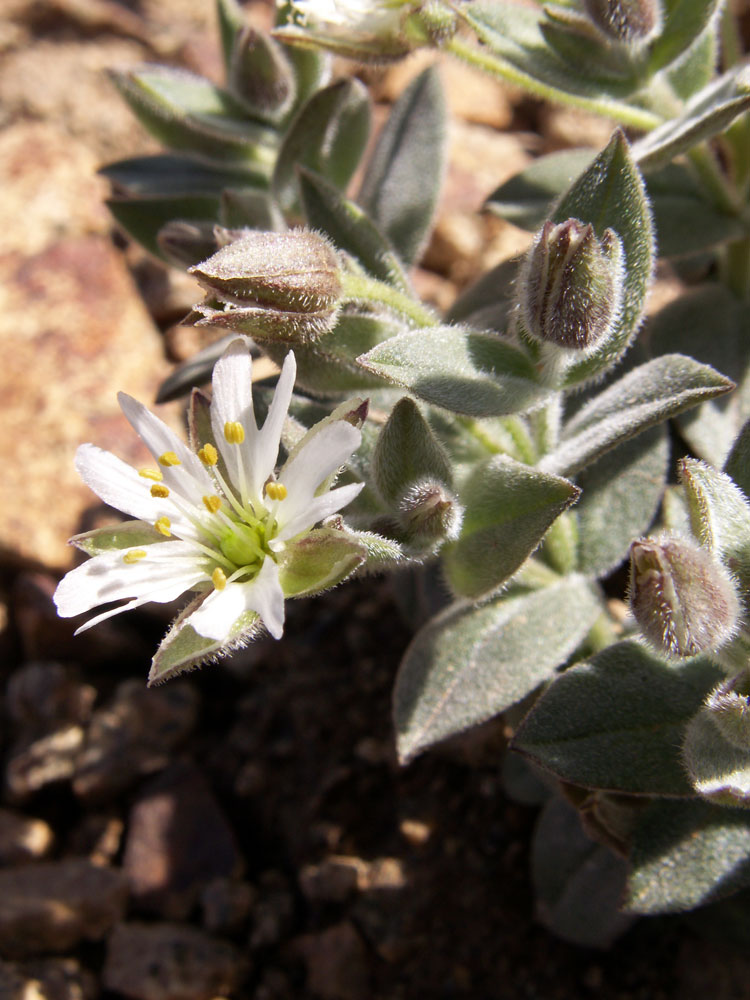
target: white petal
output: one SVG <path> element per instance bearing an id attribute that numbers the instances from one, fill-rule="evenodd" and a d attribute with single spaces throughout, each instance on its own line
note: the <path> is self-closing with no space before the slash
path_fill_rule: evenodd
<path id="1" fill-rule="evenodd" d="M 215 366 L 212 379 L 213 393 L 211 405 L 211 420 L 214 437 L 224 459 L 231 481 L 243 492 L 248 493 L 248 480 L 241 457 L 254 447 L 257 430 L 254 414 L 252 395 L 252 360 L 247 346 L 243 340 L 239 339 L 232 342 Z M 226 422 L 240 422 L 245 430 L 245 443 L 241 446 L 229 444 L 225 439 L 224 430 Z"/>
<path id="2" fill-rule="evenodd" d="M 284 422 L 289 409 L 296 375 L 296 360 L 293 353 L 289 352 L 285 358 L 270 407 L 265 421 L 257 436 L 254 453 L 251 457 L 252 485 L 254 495 L 261 496 L 264 485 L 274 470 L 277 461 Z"/>
<path id="3" fill-rule="evenodd" d="M 114 455 L 91 444 L 84 444 L 77 449 L 75 466 L 84 483 L 91 489 L 107 504 L 129 515 L 151 524 L 164 515 L 169 518 L 173 534 L 178 537 L 190 539 L 196 537 L 196 529 L 175 506 L 170 498 L 155 498 L 150 494 L 151 481 L 140 476 L 137 471 Z"/>
<path id="4" fill-rule="evenodd" d="M 283 633 L 284 611 L 284 599 L 279 580 L 278 567 L 272 559 L 266 558 L 257 576 L 248 583 L 235 582 L 227 585 L 223 591 L 216 590 L 205 599 L 201 605 L 186 621 L 201 636 L 221 641 L 228 639 L 235 623 L 240 616 L 250 610 L 257 612 L 271 635 L 278 639 Z"/>
<path id="5" fill-rule="evenodd" d="M 190 542 L 175 541 L 143 546 L 146 556 L 132 563 L 125 563 L 123 559 L 125 552 L 119 550 L 98 555 L 72 570 L 61 580 L 53 598 L 61 617 L 73 617 L 101 604 L 119 600 L 136 598 L 141 603 L 152 601 L 164 603 L 175 599 L 198 583 L 209 578 L 204 561 Z"/>
<path id="6" fill-rule="evenodd" d="M 270 543 L 272 549 L 277 550 L 281 547 L 278 543 L 284 543 L 334 513 L 340 510 L 352 501 L 364 487 L 364 483 L 353 483 L 326 492 L 318 497 L 314 497 L 306 507 L 298 512 L 296 516 L 286 523 Z"/>
<path id="7" fill-rule="evenodd" d="M 312 504 L 316 490 L 329 475 L 342 465 L 358 446 L 361 440 L 361 432 L 346 421 L 337 420 L 322 428 L 281 470 L 279 481 L 286 486 L 288 495 L 286 499 L 280 503 L 276 517 L 282 530 L 290 521 L 296 520 Z"/>
<path id="8" fill-rule="evenodd" d="M 118 393 L 118 399 L 123 413 L 157 460 L 166 452 L 173 451 L 181 463 L 176 466 L 159 466 L 165 485 L 193 504 L 200 507 L 203 495 L 214 492 L 213 483 L 199 459 L 187 446 L 164 422 L 135 399 L 124 393 Z"/>

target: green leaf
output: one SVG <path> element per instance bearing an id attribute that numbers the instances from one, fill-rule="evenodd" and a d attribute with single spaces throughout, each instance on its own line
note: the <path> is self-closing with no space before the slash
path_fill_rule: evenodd
<path id="1" fill-rule="evenodd" d="M 668 439 L 665 426 L 657 426 L 620 445 L 586 468 L 576 480 L 583 493 L 571 515 L 577 519 L 579 544 L 578 570 L 597 577 L 608 574 L 625 559 L 632 540 L 646 533 L 656 514 L 666 485 L 669 453 Z"/>
<path id="2" fill-rule="evenodd" d="M 98 172 L 110 181 L 117 196 L 153 196 L 169 197 L 201 194 L 218 196 L 225 187 L 245 187 L 265 182 L 252 172 L 241 167 L 221 166 L 175 154 L 160 154 L 128 158 L 100 168 Z"/>
<path id="3" fill-rule="evenodd" d="M 574 386 L 611 366 L 626 350 L 640 323 L 651 278 L 655 254 L 651 214 L 643 181 L 634 162 L 628 144 L 621 131 L 616 130 L 609 143 L 561 199 L 553 212 L 553 221 L 562 222 L 569 218 L 575 218 L 593 225 L 597 235 L 601 237 L 607 228 L 612 228 L 622 240 L 625 257 L 622 310 L 619 319 L 601 347 L 568 368 L 565 379 L 567 386 Z"/>
<path id="4" fill-rule="evenodd" d="M 418 259 L 431 229 L 445 166 L 446 124 L 445 102 L 437 69 L 431 66 L 414 79 L 395 102 L 366 168 L 358 200 L 406 263 L 410 264 Z"/>
<path id="5" fill-rule="evenodd" d="M 229 73 L 236 38 L 246 23 L 242 9 L 235 0 L 216 0 L 216 7 L 225 72 Z"/>
<path id="6" fill-rule="evenodd" d="M 348 79 L 339 81 L 315 93 L 298 111 L 291 123 L 279 151 L 272 181 L 273 192 L 286 211 L 294 207 L 297 199 L 296 170 L 298 166 L 307 167 L 331 181 L 337 189 L 345 189 L 359 163 L 370 133 L 371 121 L 371 109 L 367 90 L 357 79 Z"/>
<path id="7" fill-rule="evenodd" d="M 632 913 L 655 914 L 687 910 L 730 894 L 750 884 L 750 814 L 747 810 L 722 808 L 705 802 L 655 802 L 644 811 L 635 829 L 626 904 L 626 909 Z"/>
<path id="8" fill-rule="evenodd" d="M 219 198 L 211 195 L 187 195 L 172 197 L 109 199 L 106 204 L 118 224 L 132 237 L 155 256 L 163 260 L 167 259 L 158 242 L 157 238 L 160 231 L 167 223 L 175 220 L 216 222 L 219 214 Z"/>
<path id="9" fill-rule="evenodd" d="M 714 77 L 719 55 L 719 34 L 720 18 L 715 18 L 686 51 L 669 67 L 668 74 L 669 83 L 677 96 L 683 100 L 688 100 L 696 93 L 704 88 Z"/>
<path id="10" fill-rule="evenodd" d="M 448 581 L 455 593 L 475 600 L 497 589 L 512 575 L 538 546 L 552 522 L 581 495 L 579 489 L 567 480 L 546 474 L 503 455 L 498 455 L 476 466 L 461 490 L 461 498 L 465 505 L 464 519 L 458 540 L 445 548 L 444 567 Z"/>
<path id="11" fill-rule="evenodd" d="M 735 385 L 713 369 L 682 355 L 664 355 L 636 368 L 593 398 L 576 413 L 563 429 L 560 442 L 556 450 L 542 459 L 539 468 L 560 475 L 572 475 L 617 445 L 648 428 L 699 403 L 730 391 Z"/>
<path id="12" fill-rule="evenodd" d="M 649 174 L 646 178 L 647 191 L 651 201 L 659 255 L 663 257 L 681 257 L 707 250 L 744 235 L 744 227 L 737 217 L 723 212 L 708 200 L 704 191 L 684 164 L 671 163 L 662 169 Z M 679 349 L 686 354 L 693 354 L 682 344 Z"/>
<path id="13" fill-rule="evenodd" d="M 445 452 L 414 402 L 405 397 L 396 404 L 380 434 L 373 457 L 373 473 L 376 486 L 384 500 L 391 506 L 396 505 L 415 482 L 425 479 L 437 480 L 449 486 L 452 481 L 452 471 Z"/>
<path id="14" fill-rule="evenodd" d="M 296 542 L 287 546 L 283 553 L 279 567 L 279 578 L 285 597 L 296 597 L 319 593 L 336 585 L 348 577 L 365 561 L 366 553 L 364 548 L 342 531 L 331 528 L 320 528 L 310 532 Z"/>
<path id="15" fill-rule="evenodd" d="M 486 201 L 485 208 L 502 218 L 524 229 L 537 230 L 549 216 L 554 202 L 590 164 L 596 153 L 592 148 L 559 151 L 538 158 L 495 190 Z"/>
<path id="16" fill-rule="evenodd" d="M 750 750 L 738 748 L 725 738 L 713 721 L 708 711 L 704 708 L 696 715 L 687 728 L 683 749 L 684 762 L 696 791 L 703 797 L 725 806 L 750 806 Z"/>
<path id="17" fill-rule="evenodd" d="M 707 693 L 723 675 L 718 668 L 705 660 L 691 659 L 678 666 L 667 664 L 637 642 L 625 641 L 605 648 L 588 662 L 574 666 L 561 675 L 537 703 L 516 734 L 512 746 L 564 780 L 581 786 L 642 795 L 688 796 L 694 794 L 679 755 L 685 726 L 700 708 Z"/>
<path id="18" fill-rule="evenodd" d="M 742 491 L 746 497 L 750 495 L 750 419 L 748 417 L 732 446 L 724 467 L 724 471 Z"/>
<path id="19" fill-rule="evenodd" d="M 518 597 L 502 597 L 478 608 L 451 606 L 419 630 L 406 653 L 397 676 L 394 697 L 394 716 L 399 757 L 404 763 L 433 744 L 493 717 L 530 693 L 561 664 L 582 640 L 601 609 L 597 591 L 580 577 L 569 577 L 552 586 Z"/>
<path id="20" fill-rule="evenodd" d="M 281 232 L 286 228 L 284 219 L 278 206 L 267 191 L 249 188 L 227 189 L 222 192 L 220 204 L 220 220 L 222 225 L 230 229 L 252 228 L 260 230 Z"/>
<path id="21" fill-rule="evenodd" d="M 329 236 L 337 248 L 351 255 L 371 275 L 406 292 L 410 291 L 409 281 L 399 261 L 387 241 L 359 206 L 349 200 L 334 186 L 311 171 L 301 168 L 298 173 L 303 209 L 309 226 Z"/>
<path id="22" fill-rule="evenodd" d="M 549 800 L 537 821 L 531 847 L 531 869 L 537 904 L 537 915 L 544 925 L 564 940 L 583 947 L 606 948 L 632 924 L 633 918 L 619 910 L 627 873 L 626 863 L 611 851 L 590 839 L 583 830 L 578 810 L 558 796 Z"/>
<path id="23" fill-rule="evenodd" d="M 454 412 L 474 417 L 506 415 L 530 408 L 544 399 L 549 391 L 536 382 L 533 364 L 519 349 L 493 336 L 451 326 L 427 328 L 403 333 L 380 344 L 358 359 L 364 369 L 408 390 L 427 402 Z"/>
<path id="24" fill-rule="evenodd" d="M 718 79 L 713 81 L 689 101 L 682 114 L 658 127 L 639 140 L 632 148 L 633 157 L 644 172 L 660 167 L 702 142 L 724 131 L 736 118 L 750 107 L 750 81 L 746 67 L 733 69 Z"/>
<path id="25" fill-rule="evenodd" d="M 738 434 L 750 415 L 750 340 L 747 333 L 750 322 L 750 308 L 738 300 L 724 285 L 707 285 L 684 294 L 661 310 L 649 323 L 649 347 L 655 355 L 677 350 L 717 369 L 737 384 L 737 389 L 729 396 L 707 402 L 694 410 L 678 417 L 680 431 L 696 455 L 719 467 L 723 464 Z"/>
<path id="26" fill-rule="evenodd" d="M 214 160 L 252 165 L 264 176 L 268 176 L 277 144 L 277 134 L 267 127 L 248 120 L 241 106 L 228 94 L 201 77 L 186 71 L 164 66 L 148 65 L 125 72 L 111 71 L 110 76 L 121 94 L 142 125 L 156 138 L 170 149 L 202 155 Z"/>
<path id="27" fill-rule="evenodd" d="M 131 520 L 91 530 L 74 536 L 68 542 L 80 549 L 90 556 L 131 547 L 138 547 L 168 540 L 151 525 L 139 520 Z"/>
<path id="28" fill-rule="evenodd" d="M 648 64 L 648 72 L 652 75 L 680 58 L 696 41 L 709 25 L 716 14 L 719 4 L 718 0 L 669 0 L 665 4 L 663 29 L 652 44 Z"/>
<path id="29" fill-rule="evenodd" d="M 459 296 L 445 315 L 445 322 L 450 323 L 464 323 L 476 329 L 494 331 L 501 334 L 506 328 L 508 315 L 514 306 L 515 298 L 514 282 L 518 272 L 518 262 L 513 260 L 503 262 L 484 274 L 478 281 Z"/>

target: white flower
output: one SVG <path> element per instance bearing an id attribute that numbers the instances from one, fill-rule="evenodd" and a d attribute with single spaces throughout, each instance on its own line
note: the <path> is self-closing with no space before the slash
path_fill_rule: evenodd
<path id="1" fill-rule="evenodd" d="M 400 33 L 402 11 L 406 5 L 404 0 L 295 0 L 292 5 L 294 12 L 303 26 L 326 32 L 376 38 L 394 36 Z"/>
<path id="2" fill-rule="evenodd" d="M 333 420 L 310 432 L 276 475 L 275 470 L 282 429 L 292 395 L 297 364 L 292 353 L 287 355 L 265 423 L 258 429 L 253 410 L 250 351 L 242 340 L 235 340 L 215 366 L 210 417 L 213 439 L 191 450 L 163 422 L 130 396 L 119 394 L 122 411 L 156 459 L 157 468 L 135 470 L 111 454 L 87 443 L 78 450 L 75 463 L 84 482 L 105 502 L 139 520 L 125 524 L 117 548 L 98 554 L 66 575 L 57 588 L 55 600 L 60 616 L 73 617 L 114 600 L 127 602 L 92 617 L 78 632 L 114 615 L 149 602 L 170 602 L 189 590 L 204 595 L 198 606 L 177 623 L 180 630 L 189 625 L 200 637 L 227 644 L 250 611 L 257 614 L 272 637 L 281 637 L 284 620 L 284 595 L 279 567 L 318 522 L 340 510 L 359 493 L 362 483 L 327 489 L 329 479 L 360 444 L 361 432 L 345 420 Z M 127 538 L 145 538 L 144 544 L 127 545 Z"/>

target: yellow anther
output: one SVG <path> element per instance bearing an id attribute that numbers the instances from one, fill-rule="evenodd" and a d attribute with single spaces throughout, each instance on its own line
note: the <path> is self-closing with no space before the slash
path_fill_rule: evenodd
<path id="1" fill-rule="evenodd" d="M 161 516 L 155 521 L 154 526 L 156 530 L 166 537 L 171 537 L 171 522 L 169 518 L 165 516 Z"/>
<path id="2" fill-rule="evenodd" d="M 161 455 L 158 459 L 159 464 L 166 467 L 175 466 L 181 464 L 180 460 L 174 451 L 168 451 Z"/>
<path id="3" fill-rule="evenodd" d="M 209 513 L 214 514 L 220 509 L 222 502 L 218 496 L 214 495 L 202 497 L 203 502 Z"/>
<path id="4" fill-rule="evenodd" d="M 169 497 L 169 490 L 166 486 L 159 484 L 154 484 L 150 490 L 152 497 L 157 498 L 163 499 Z"/>
<path id="5" fill-rule="evenodd" d="M 218 453 L 216 448 L 210 443 L 206 443 L 203 447 L 198 450 L 197 454 L 202 463 L 207 466 L 215 466 L 218 462 Z"/>
<path id="6" fill-rule="evenodd" d="M 288 494 L 287 489 L 282 483 L 270 482 L 266 486 L 265 491 L 270 500 L 276 500 L 280 501 L 285 499 Z"/>
<path id="7" fill-rule="evenodd" d="M 224 435 L 228 443 L 235 444 L 241 444 L 245 438 L 245 433 L 243 425 L 237 421 L 226 421 L 224 428 Z"/>
<path id="8" fill-rule="evenodd" d="M 123 562 L 127 564 L 133 564 L 146 557 L 148 553 L 142 549 L 133 549 L 124 554 L 122 558 Z"/>
<path id="9" fill-rule="evenodd" d="M 222 590 L 226 587 L 227 581 L 226 575 L 220 567 L 216 567 L 212 574 L 212 581 L 216 590 Z"/>
<path id="10" fill-rule="evenodd" d="M 158 482 L 163 479 L 163 473 L 159 470 L 155 470 L 144 468 L 137 471 L 140 477 Z"/>

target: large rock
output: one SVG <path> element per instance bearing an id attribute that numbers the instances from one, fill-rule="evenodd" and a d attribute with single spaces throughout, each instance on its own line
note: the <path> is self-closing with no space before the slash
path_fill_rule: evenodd
<path id="1" fill-rule="evenodd" d="M 0 808 L 0 866 L 16 865 L 43 858 L 50 852 L 54 843 L 54 833 L 48 824 L 40 819 L 28 817 L 11 810 Z"/>
<path id="2" fill-rule="evenodd" d="M 127 900 L 127 882 L 122 873 L 114 869 L 98 867 L 81 858 L 29 865 L 16 869 L 0 870 L 0 955 L 7 958 L 17 958 L 51 952 L 56 953 L 67 951 L 85 940 L 97 940 L 105 936 L 112 926 L 123 917 Z"/>
<path id="3" fill-rule="evenodd" d="M 105 987 L 133 1000 L 209 1000 L 231 993 L 242 976 L 243 964 L 235 948 L 227 942 L 220 941 L 194 928 L 182 925 L 161 923 L 153 924 L 128 923 L 118 925 L 109 941 L 106 960 L 103 972 L 103 983 Z"/>
<path id="4" fill-rule="evenodd" d="M 95 977 L 74 959 L 68 958 L 46 958 L 18 964 L 0 962 L 0 997 L 4 1000 L 93 1000 L 97 993 Z"/>

